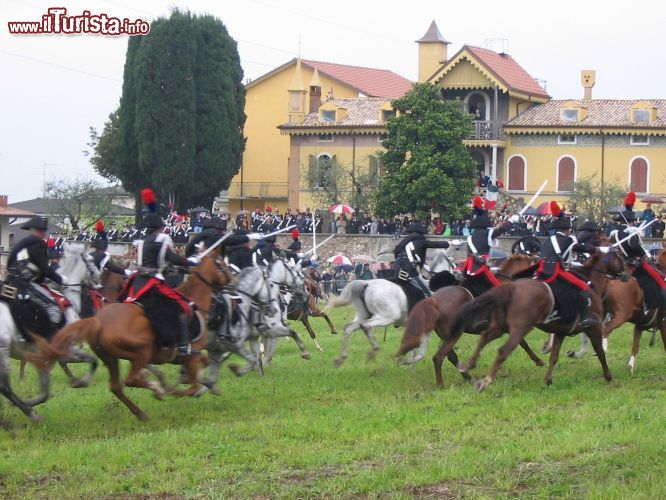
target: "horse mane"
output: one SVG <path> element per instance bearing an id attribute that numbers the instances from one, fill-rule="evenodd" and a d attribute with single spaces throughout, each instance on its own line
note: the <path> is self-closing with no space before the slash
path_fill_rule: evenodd
<path id="1" fill-rule="evenodd" d="M 69 276 L 73 275 L 73 271 L 84 264 L 84 262 L 78 259 L 79 256 L 88 257 L 83 255 L 85 249 L 85 245 L 78 243 L 69 243 L 64 246 L 64 258 L 58 270 L 58 273 L 64 275 Z"/>
<path id="2" fill-rule="evenodd" d="M 535 257 L 520 253 L 515 253 L 507 257 L 500 267 L 500 272 L 517 262 L 525 262 L 531 264 L 534 260 Z"/>

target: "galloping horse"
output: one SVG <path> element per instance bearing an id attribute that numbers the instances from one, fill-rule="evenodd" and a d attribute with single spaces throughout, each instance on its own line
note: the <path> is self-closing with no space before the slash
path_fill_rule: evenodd
<path id="1" fill-rule="evenodd" d="M 552 384 L 552 375 L 564 337 L 582 331 L 578 325 L 578 317 L 572 322 L 564 323 L 557 318 L 550 318 L 556 306 L 551 288 L 545 283 L 534 279 L 522 279 L 506 283 L 492 289 L 466 305 L 460 310 L 451 329 L 454 338 L 467 328 L 471 318 L 477 318 L 481 315 L 490 319 L 490 326 L 482 333 L 476 349 L 469 362 L 458 367 L 463 373 L 474 367 L 482 349 L 487 343 L 499 337 L 505 332 L 509 332 L 509 339 L 500 349 L 497 357 L 487 376 L 476 383 L 476 388 L 479 392 L 492 384 L 500 367 L 508 356 L 533 327 L 555 334 L 548 370 L 544 379 L 547 385 Z M 603 311 L 602 298 L 606 288 L 606 273 L 616 274 L 621 272 L 623 266 L 619 257 L 613 253 L 604 254 L 594 253 L 580 270 L 588 275 L 591 282 L 592 313 L 601 319 Z M 586 330 L 603 370 L 605 379 L 611 382 L 612 376 L 608 367 L 602 345 L 602 326 L 598 324 Z"/>
<path id="2" fill-rule="evenodd" d="M 629 275 L 628 279 L 619 280 L 615 279 L 609 281 L 604 299 L 605 311 L 611 318 L 603 325 L 603 349 L 607 351 L 609 334 L 627 321 L 634 325 L 632 351 L 627 367 L 634 373 L 635 362 L 639 349 L 642 331 L 652 329 L 660 331 L 663 344 L 666 350 L 666 311 L 660 308 L 644 309 L 644 294 L 637 280 Z"/>
<path id="3" fill-rule="evenodd" d="M 401 364 L 413 364 L 423 359 L 430 333 L 433 329 L 441 339 L 441 346 L 433 358 L 437 387 L 443 387 L 442 364 L 445 357 L 457 368 L 458 360 L 454 347 L 462 334 L 461 330 L 457 336 L 453 336 L 451 329 L 457 311 L 464 305 L 474 300 L 473 294 L 462 286 L 447 286 L 436 291 L 432 296 L 417 303 L 409 314 L 400 348 L 397 356 Z M 536 262 L 536 258 L 522 254 L 514 254 L 504 261 L 496 276 L 503 281 L 507 281 L 531 268 Z M 465 331 L 474 334 L 480 334 L 489 323 L 482 313 L 477 323 L 470 325 Z M 532 350 L 524 339 L 519 344 L 538 366 L 543 366 L 543 362 Z M 404 359 L 405 354 L 418 347 L 419 351 L 416 357 L 408 361 Z M 470 376 L 464 372 L 460 374 L 467 380 L 471 380 Z"/>
<path id="4" fill-rule="evenodd" d="M 115 303 L 102 308 L 94 317 L 81 320 L 65 327 L 56 334 L 50 343 L 41 342 L 41 351 L 34 356 L 36 362 L 41 363 L 47 368 L 63 355 L 73 343 L 85 340 L 108 368 L 110 375 L 110 390 L 119 399 L 141 420 L 147 420 L 147 415 L 124 394 L 120 379 L 119 359 L 130 360 L 131 366 L 124 382 L 126 386 L 150 389 L 161 400 L 165 391 L 159 383 L 147 380 L 142 370 L 149 364 L 173 363 L 185 365 L 191 387 L 175 394 L 182 396 L 193 395 L 200 387 L 198 380 L 198 371 L 207 361 L 204 355 L 177 356 L 174 349 L 157 349 L 155 333 L 141 306 L 133 303 Z M 219 254 L 219 248 L 202 259 L 199 265 L 192 270 L 188 279 L 177 289 L 196 304 L 201 314 L 199 318 L 202 334 L 192 341 L 192 347 L 197 350 L 205 348 L 208 341 L 206 326 L 213 288 L 227 284 L 229 276 Z"/>
<path id="5" fill-rule="evenodd" d="M 309 322 L 309 317 L 323 317 L 328 324 L 332 334 L 337 334 L 338 332 L 328 316 L 327 313 L 319 309 L 317 302 L 319 298 L 323 299 L 324 296 L 318 284 L 312 278 L 305 276 L 304 283 L 308 293 L 307 302 L 307 307 L 303 304 L 299 304 L 294 308 L 289 308 L 287 316 L 289 320 L 300 320 L 303 324 L 314 342 L 316 347 L 319 351 L 323 351 L 319 343 L 316 338 L 316 335 Z"/>

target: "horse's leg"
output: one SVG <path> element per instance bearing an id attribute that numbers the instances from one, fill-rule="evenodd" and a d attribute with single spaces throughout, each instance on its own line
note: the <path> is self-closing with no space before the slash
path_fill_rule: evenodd
<path id="1" fill-rule="evenodd" d="M 148 420 L 148 416 L 134 403 L 124 394 L 122 384 L 120 380 L 119 361 L 118 359 L 110 357 L 106 358 L 100 356 L 103 361 L 109 370 L 110 380 L 110 389 L 113 394 L 128 407 L 129 410 L 142 421 Z"/>
<path id="2" fill-rule="evenodd" d="M 195 356 L 187 356 L 183 362 L 183 366 L 185 366 L 190 383 L 190 387 L 189 388 L 177 391 L 173 394 L 180 397 L 192 396 L 196 394 L 202 386 L 199 380 L 199 369 L 204 360 L 202 356 L 199 355 Z M 160 398 L 157 389 L 153 389 L 156 393 L 156 397 Z"/>
<path id="3" fill-rule="evenodd" d="M 373 333 L 373 327 L 368 327 L 367 324 L 361 327 L 369 341 L 371 345 L 371 350 L 367 354 L 367 360 L 369 361 L 375 359 L 379 349 L 379 345 L 376 338 Z"/>
<path id="4" fill-rule="evenodd" d="M 495 361 L 486 377 L 476 382 L 475 386 L 476 390 L 480 392 L 492 384 L 500 367 L 513 350 L 519 345 L 524 336 L 528 333 L 529 329 L 524 327 L 518 328 L 513 327 L 510 331 L 508 340 L 499 350 Z"/>
<path id="5" fill-rule="evenodd" d="M 430 337 L 431 333 L 430 332 L 425 335 L 421 336 L 420 342 L 416 351 L 412 350 L 408 356 L 411 356 L 409 360 L 405 363 L 409 365 L 414 365 L 424 359 L 426 353 L 428 341 Z"/>
<path id="6" fill-rule="evenodd" d="M 65 359 L 64 361 L 59 362 L 61 366 L 69 378 L 69 383 L 70 387 L 75 388 L 87 387 L 91 384 L 93 376 L 97 368 L 97 358 L 94 356 L 80 349 L 73 348 Z M 67 366 L 67 363 L 88 363 L 90 367 L 85 377 L 80 379 L 75 378 Z"/>
<path id="7" fill-rule="evenodd" d="M 545 376 L 545 382 L 549 387 L 552 383 L 552 376 L 554 368 L 559 358 L 560 349 L 564 339 L 564 337 L 560 335 L 554 335 L 553 342 L 551 347 L 550 358 L 549 364 L 547 372 Z"/>
<path id="8" fill-rule="evenodd" d="M 351 334 L 360 326 L 355 320 L 345 326 L 343 337 L 342 347 L 341 352 L 339 357 L 334 360 L 334 366 L 337 368 L 341 366 L 344 363 L 348 356 L 348 345 Z"/>
<path id="9" fill-rule="evenodd" d="M 320 312 L 320 314 L 316 316 L 319 317 L 323 317 L 329 326 L 331 333 L 336 335 L 339 333 L 338 332 L 335 326 L 330 319 L 326 312 Z"/>
<path id="10" fill-rule="evenodd" d="M 627 365 L 630 370 L 632 375 L 634 374 L 635 363 L 637 355 L 639 351 L 640 346 L 640 342 L 642 331 L 639 326 L 634 326 L 633 338 L 632 347 L 632 353 Z"/>
<path id="11" fill-rule="evenodd" d="M 648 342 L 649 347 L 653 347 L 655 344 L 656 340 L 656 336 L 657 328 L 652 328 L 650 329 L 651 333 L 649 340 L 649 344 Z"/>
<path id="12" fill-rule="evenodd" d="M 156 366 L 149 363 L 145 368 L 151 374 L 156 377 L 166 393 L 167 394 L 171 394 L 175 392 L 176 388 L 170 385 L 163 371 Z"/>
<path id="13" fill-rule="evenodd" d="M 457 369 L 458 363 L 459 365 L 459 359 L 455 349 L 451 349 L 451 351 L 447 356 L 447 358 L 452 365 Z M 465 381 L 470 382 L 474 379 L 467 373 L 463 373 L 459 372 Z"/>
<path id="14" fill-rule="evenodd" d="M 230 354 L 228 351 L 221 350 L 218 345 L 212 346 L 214 345 L 209 344 L 208 349 L 208 356 L 210 361 L 207 373 L 201 380 L 202 386 L 194 395 L 197 396 L 201 396 L 209 390 L 216 395 L 220 395 L 221 392 L 217 385 L 219 374 L 219 370 L 223 362 Z"/>
<path id="15" fill-rule="evenodd" d="M 550 352 L 551 351 L 554 339 L 554 334 L 550 334 L 548 338 L 544 343 L 542 346 L 541 351 L 542 354 L 546 354 Z"/>
<path id="16" fill-rule="evenodd" d="M 612 380 L 612 376 L 608 366 L 605 353 L 603 349 L 602 340 L 602 332 L 601 327 L 597 325 L 586 332 L 589 338 L 593 348 L 602 367 L 603 372 L 605 380 L 609 382 Z"/>
<path id="17" fill-rule="evenodd" d="M 433 361 L 436 380 L 436 386 L 440 388 L 443 387 L 442 365 L 445 357 L 448 357 L 452 363 L 456 360 L 455 366 L 458 367 L 457 356 L 453 350 L 453 348 L 461 335 L 447 340 L 443 340 L 437 352 L 433 357 Z M 466 374 L 468 378 L 470 376 L 463 372 L 461 372 L 464 378 Z M 453 353 L 454 359 L 449 355 Z"/>
<path id="18" fill-rule="evenodd" d="M 19 362 L 19 381 L 23 381 L 25 377 L 25 367 L 27 363 L 25 360 L 21 359 Z"/>
<path id="19" fill-rule="evenodd" d="M 302 340 L 301 339 L 295 331 L 291 329 L 288 329 L 290 333 L 288 336 L 292 338 L 295 341 L 301 352 L 301 357 L 304 359 L 310 359 L 311 356 Z"/>
<path id="20" fill-rule="evenodd" d="M 164 388 L 156 381 L 151 381 L 146 379 L 143 373 L 143 369 L 149 364 L 150 354 L 145 355 L 136 353 L 138 354 L 130 360 L 130 370 L 124 382 L 126 386 L 133 387 L 144 388 L 153 391 L 153 395 L 158 399 L 163 399 L 165 392 Z M 187 374 L 191 377 L 191 373 Z M 194 375 L 196 379 L 196 373 Z"/>
<path id="21" fill-rule="evenodd" d="M 527 354 L 534 363 L 538 366 L 542 366 L 546 363 L 533 351 L 525 339 L 524 338 L 519 342 L 521 347 Z"/>
<path id="22" fill-rule="evenodd" d="M 260 376 L 264 378 L 264 355 L 261 349 L 265 346 L 257 339 L 250 339 L 249 341 L 250 351 L 254 357 L 257 361 L 257 366 Z M 267 358 L 267 363 L 270 364 L 272 360 L 272 357 L 277 347 L 277 339 L 273 339 L 273 341 L 268 344 L 271 349 L 270 357 Z"/>
<path id="23" fill-rule="evenodd" d="M 323 352 L 323 350 L 320 345 L 316 338 L 316 335 L 311 326 L 309 322 L 308 315 L 304 313 L 303 313 L 301 317 L 301 320 L 307 331 L 314 342 L 316 347 L 319 351 Z"/>
<path id="24" fill-rule="evenodd" d="M 258 358 L 254 357 L 251 353 L 246 350 L 244 340 L 240 340 L 234 344 L 231 350 L 236 354 L 244 358 L 247 362 L 244 367 L 240 367 L 236 364 L 230 364 L 229 368 L 236 376 L 240 377 L 250 372 L 257 366 L 259 362 Z"/>
<path id="25" fill-rule="evenodd" d="M 13 404 L 32 420 L 38 422 L 42 420 L 42 417 L 38 414 L 28 405 L 24 402 L 12 391 L 9 378 L 9 372 L 4 370 L 4 366 L 0 371 L 0 392 Z M 4 357 L 5 353 L 0 352 L 0 356 Z M 0 363 L 4 363 L 0 359 Z"/>
<path id="26" fill-rule="evenodd" d="M 659 327 L 662 340 L 662 344 L 665 350 L 666 350 L 666 321 L 662 320 Z"/>
<path id="27" fill-rule="evenodd" d="M 38 375 L 41 393 L 39 397 L 24 402 L 29 407 L 33 407 L 43 403 L 47 401 L 50 396 L 50 377 L 48 373 L 40 371 Z"/>
<path id="28" fill-rule="evenodd" d="M 475 367 L 482 350 L 488 343 L 500 337 L 503 333 L 497 328 L 492 328 L 485 331 L 481 334 L 475 350 L 471 357 L 468 361 L 458 365 L 458 371 L 464 374 Z"/>

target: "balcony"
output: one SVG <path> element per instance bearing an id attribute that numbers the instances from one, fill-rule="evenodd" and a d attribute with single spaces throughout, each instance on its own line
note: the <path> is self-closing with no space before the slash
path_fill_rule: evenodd
<path id="1" fill-rule="evenodd" d="M 472 130 L 467 140 L 475 140 L 488 141 L 492 140 L 496 141 L 500 141 L 504 140 L 503 128 L 496 121 L 475 120 L 472 123 Z"/>
<path id="2" fill-rule="evenodd" d="M 263 182 L 234 182 L 230 184 L 228 191 L 228 199 L 263 199 L 288 200 L 288 182 L 277 183 Z"/>

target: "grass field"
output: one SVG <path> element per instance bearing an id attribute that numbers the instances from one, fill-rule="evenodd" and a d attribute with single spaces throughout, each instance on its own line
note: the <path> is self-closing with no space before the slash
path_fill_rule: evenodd
<path id="1" fill-rule="evenodd" d="M 543 385 L 544 368 L 535 367 L 520 349 L 513 353 L 490 389 L 478 395 L 446 362 L 444 370 L 446 389 L 435 389 L 431 357 L 439 342 L 432 338 L 427 359 L 411 371 L 393 361 L 403 331 L 391 328 L 376 360 L 366 363 L 367 341 L 359 331 L 352 340 L 349 361 L 337 370 L 333 366 L 342 338 L 330 335 L 322 319 L 312 320 L 325 352 L 316 352 L 309 338 L 303 337 L 313 355 L 310 361 L 301 359 L 293 342 L 284 341 L 263 380 L 256 372 L 238 380 L 226 368 L 221 375 L 222 396 L 156 401 L 147 391 L 129 388 L 128 393 L 152 418 L 146 423 L 140 422 L 108 392 L 106 368 L 100 368 L 91 389 L 68 389 L 62 371 L 54 369 L 53 398 L 39 409 L 45 421 L 34 425 L 4 399 L 0 400 L 0 498 L 138 497 L 297 498 L 325 496 L 336 498 L 499 498 L 508 497 L 633 498 L 666 499 L 666 355 L 660 341 L 649 349 L 645 333 L 634 376 L 626 368 L 632 336 L 627 325 L 612 335 L 609 363 L 616 380 L 609 384 L 603 381 L 600 367 L 593 354 L 582 360 L 560 359 L 551 388 Z M 473 375 L 482 377 L 493 359 L 500 340 L 488 347 Z M 25 397 L 37 391 L 34 379 L 18 383 L 14 364 L 14 385 Z M 458 347 L 462 359 L 469 357 L 476 337 L 465 336 Z M 351 309 L 333 310 L 333 322 L 340 326 L 353 315 Z M 535 349 L 539 349 L 546 335 L 535 331 L 527 338 Z M 578 339 L 566 340 L 564 348 L 578 347 Z M 168 370 L 175 381 L 176 370 Z"/>

